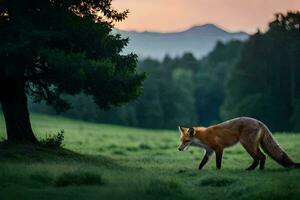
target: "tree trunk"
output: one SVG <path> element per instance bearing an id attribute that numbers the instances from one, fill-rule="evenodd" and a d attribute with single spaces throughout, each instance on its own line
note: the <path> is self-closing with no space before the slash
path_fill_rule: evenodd
<path id="1" fill-rule="evenodd" d="M 2 93 L 0 99 L 5 120 L 7 133 L 7 140 L 11 142 L 18 143 L 37 143 L 37 140 L 33 133 L 30 121 L 28 108 L 27 107 L 27 97 L 25 93 L 24 84 L 19 82 L 19 83 L 14 81 L 13 83 L 11 82 L 4 86 L 6 89 Z"/>

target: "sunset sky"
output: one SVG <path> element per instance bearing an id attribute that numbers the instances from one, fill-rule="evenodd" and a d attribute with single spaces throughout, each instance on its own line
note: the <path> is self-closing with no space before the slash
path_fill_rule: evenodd
<path id="1" fill-rule="evenodd" d="M 268 22 L 274 18 L 274 13 L 279 12 L 285 12 L 288 10 L 300 10 L 300 0 L 113 0 L 113 7 L 121 11 L 127 8 L 130 10 L 129 18 L 115 26 L 123 30 L 152 31 L 170 32 L 175 31 L 180 31 L 191 27 L 195 25 L 200 25 L 206 23 L 213 23 L 228 31 L 245 31 L 249 33 L 254 33 L 258 28 L 265 30 Z"/>

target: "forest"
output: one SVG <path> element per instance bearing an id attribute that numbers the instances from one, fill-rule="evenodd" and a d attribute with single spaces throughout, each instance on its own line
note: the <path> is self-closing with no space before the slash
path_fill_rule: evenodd
<path id="1" fill-rule="evenodd" d="M 146 72 L 147 77 L 143 86 L 143 94 L 136 100 L 128 104 L 109 110 L 100 110 L 93 101 L 93 97 L 82 94 L 74 96 L 63 95 L 65 99 L 71 102 L 71 109 L 60 114 L 67 117 L 97 122 L 156 129 L 175 129 L 178 125 L 191 126 L 206 126 L 239 116 L 247 116 L 256 118 L 266 123 L 273 131 L 300 131 L 300 107 L 300 33 L 299 28 L 300 12 L 289 12 L 285 14 L 276 14 L 267 31 L 263 32 L 259 30 L 245 42 L 235 41 L 224 43 L 218 42 L 213 51 L 201 59 L 197 59 L 194 55 L 188 52 L 181 56 L 173 58 L 167 55 L 163 60 L 147 59 L 139 60 L 137 70 L 141 72 Z M 30 111 L 49 114 L 56 114 L 55 110 L 45 104 L 35 104 L 31 99 L 30 104 Z"/>

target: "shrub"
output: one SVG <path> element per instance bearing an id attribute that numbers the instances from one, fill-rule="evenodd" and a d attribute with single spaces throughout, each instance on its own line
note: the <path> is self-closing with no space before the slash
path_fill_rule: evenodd
<path id="1" fill-rule="evenodd" d="M 63 139 L 64 141 L 64 130 L 62 130 L 55 135 L 46 135 L 46 138 L 41 140 L 40 139 L 40 144 L 45 147 L 52 148 L 57 148 L 62 147 Z"/>

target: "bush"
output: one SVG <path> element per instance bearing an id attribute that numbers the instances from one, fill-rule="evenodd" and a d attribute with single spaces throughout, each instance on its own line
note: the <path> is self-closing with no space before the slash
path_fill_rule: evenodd
<path id="1" fill-rule="evenodd" d="M 61 130 L 61 131 L 56 134 L 58 135 L 46 135 L 46 138 L 41 140 L 40 139 L 40 144 L 45 147 L 52 148 L 57 148 L 62 147 L 62 145 L 64 138 L 64 130 Z"/>

